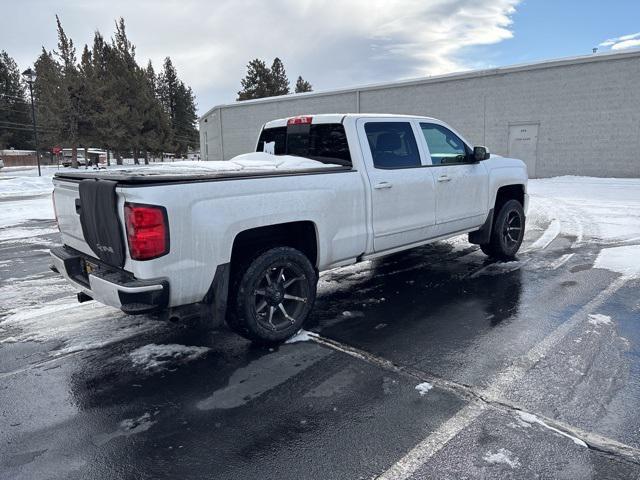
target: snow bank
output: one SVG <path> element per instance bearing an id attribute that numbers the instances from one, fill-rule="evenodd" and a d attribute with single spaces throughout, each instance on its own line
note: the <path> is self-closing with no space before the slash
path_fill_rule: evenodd
<path id="1" fill-rule="evenodd" d="M 7 201 L 0 201 L 0 206 L 2 213 L 0 217 L 0 228 L 16 225 L 32 220 L 52 220 L 55 218 L 53 210 L 52 199 L 48 196 L 40 198 L 32 198 Z M 0 238 L 15 238 L 15 234 L 4 233 L 0 234 Z"/>
<path id="2" fill-rule="evenodd" d="M 49 193 L 53 190 L 53 187 L 51 175 L 47 175 L 39 177 L 21 175 L 22 172 L 16 172 L 15 175 L 8 175 L 4 172 L 0 178 L 0 199 L 8 197 L 41 195 Z"/>
<path id="3" fill-rule="evenodd" d="M 163 345 L 153 344 L 148 344 L 131 352 L 129 356 L 135 366 L 140 367 L 145 370 L 160 370 L 179 363 L 186 363 L 197 359 L 203 356 L 210 350 L 208 347 L 190 346 L 175 344 L 167 344 Z"/>
<path id="4" fill-rule="evenodd" d="M 56 228 L 30 228 L 26 226 L 17 229 L 9 228 L 33 220 L 51 220 L 55 219 L 50 194 L 53 188 L 52 177 L 54 170 L 43 172 L 43 177 L 33 176 L 33 170 L 23 170 L 12 172 L 5 172 L 0 170 L 0 221 L 0 240 L 10 240 L 58 232 Z"/>
<path id="5" fill-rule="evenodd" d="M 545 179 L 534 179 L 529 181 L 528 190 L 531 196 L 530 212 L 526 222 L 531 226 L 555 220 L 560 222 L 561 233 L 573 235 L 580 241 L 582 237 L 595 238 L 609 242 L 640 239 L 640 179 L 603 178 L 587 177 L 564 176 Z M 557 231 L 558 225 L 554 223 L 544 243 Z"/>

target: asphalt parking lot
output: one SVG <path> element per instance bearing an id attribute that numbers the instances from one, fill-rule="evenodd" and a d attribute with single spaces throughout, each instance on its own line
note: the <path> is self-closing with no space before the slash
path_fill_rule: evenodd
<path id="1" fill-rule="evenodd" d="M 74 304 L 73 291 L 48 268 L 48 249 L 59 240 L 52 220 L 34 220 L 19 226 L 33 236 L 5 235 L 0 250 L 0 477 L 13 479 L 226 478 L 396 478 L 502 478 L 625 479 L 640 478 L 640 280 L 631 257 L 620 269 L 601 252 L 640 252 L 640 236 L 626 235 L 624 240 L 612 240 L 605 226 L 574 203 L 540 196 L 531 198 L 536 212 L 517 262 L 494 263 L 460 237 L 322 275 L 314 317 L 297 341 L 272 349 L 256 347 L 227 331 L 211 332 L 194 325 L 158 322 L 147 317 L 132 317 L 93 302 Z"/>

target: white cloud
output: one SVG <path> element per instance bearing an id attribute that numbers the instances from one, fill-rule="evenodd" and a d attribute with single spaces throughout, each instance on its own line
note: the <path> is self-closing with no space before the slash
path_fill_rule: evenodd
<path id="1" fill-rule="evenodd" d="M 498 43 L 512 37 L 511 18 L 520 0 L 272 0 L 219 0 L 215 2 L 200 0 L 147 1 L 114 0 L 110 2 L 94 1 L 49 2 L 32 0 L 24 2 L 12 2 L 4 8 L 9 18 L 19 19 L 0 31 L 0 42 L 22 65 L 33 61 L 42 43 L 49 49 L 55 46 L 54 14 L 59 13 L 65 29 L 78 45 L 91 42 L 93 30 L 98 29 L 107 37 L 112 35 L 114 18 L 124 15 L 130 37 L 137 48 L 140 63 L 151 57 L 157 69 L 165 56 L 171 56 L 182 78 L 195 89 L 202 112 L 217 103 L 234 100 L 248 61 L 256 56 L 269 62 L 277 55 L 283 60 L 291 81 L 301 74 L 318 90 L 423 75 L 433 75 L 480 66 L 477 59 L 464 59 L 465 47 Z M 26 30 L 39 32 L 39 35 L 24 36 Z"/>
<path id="2" fill-rule="evenodd" d="M 622 49 L 640 46 L 640 32 L 637 33 L 625 35 L 619 37 L 608 39 L 598 45 L 604 47 L 609 47 L 613 50 L 620 50 Z"/>

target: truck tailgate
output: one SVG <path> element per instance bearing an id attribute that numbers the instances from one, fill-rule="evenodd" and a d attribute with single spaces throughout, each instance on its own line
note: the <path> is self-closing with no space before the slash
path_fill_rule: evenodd
<path id="1" fill-rule="evenodd" d="M 82 252 L 100 259 L 106 263 L 115 267 L 123 267 L 125 260 L 125 248 L 121 222 L 117 210 L 118 203 L 115 188 L 116 182 L 102 180 L 88 179 L 80 181 L 67 181 L 55 179 L 54 198 L 56 215 L 64 244 Z"/>

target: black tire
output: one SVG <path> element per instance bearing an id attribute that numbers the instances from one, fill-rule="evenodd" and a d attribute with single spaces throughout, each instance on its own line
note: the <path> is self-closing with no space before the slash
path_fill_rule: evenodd
<path id="1" fill-rule="evenodd" d="M 290 247 L 275 247 L 259 253 L 237 269 L 232 280 L 230 292 L 227 324 L 233 331 L 254 342 L 262 344 L 271 344 L 283 342 L 302 328 L 315 302 L 317 282 L 317 275 L 308 258 L 302 252 Z"/>
<path id="2" fill-rule="evenodd" d="M 525 217 L 522 205 L 516 200 L 512 199 L 503 204 L 494 220 L 489 243 L 479 245 L 481 250 L 490 257 L 502 260 L 513 260 L 522 243 L 525 229 Z"/>

